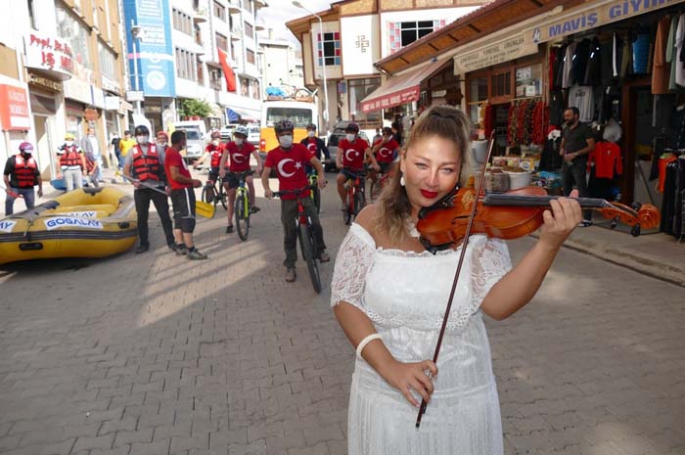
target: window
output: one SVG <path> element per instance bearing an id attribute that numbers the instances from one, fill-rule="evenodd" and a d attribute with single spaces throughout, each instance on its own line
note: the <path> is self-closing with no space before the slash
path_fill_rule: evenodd
<path id="1" fill-rule="evenodd" d="M 246 22 L 244 24 L 244 36 L 254 39 L 254 33 L 253 26 L 250 24 Z"/>
<path id="2" fill-rule="evenodd" d="M 213 3 L 213 10 L 214 16 L 225 22 L 226 20 L 226 8 L 221 4 L 215 1 Z"/>
<path id="3" fill-rule="evenodd" d="M 468 88 L 468 111 L 472 125 L 480 125 L 481 121 L 481 111 L 488 100 L 488 81 L 487 77 L 481 77 L 477 78 L 474 78 L 469 81 Z"/>
<path id="4" fill-rule="evenodd" d="M 279 121 L 284 120 L 291 120 L 297 128 L 305 128 L 308 124 L 313 123 L 312 115 L 312 111 L 308 109 L 303 109 L 288 107 L 268 107 L 266 114 L 266 126 L 271 127 Z"/>
<path id="5" fill-rule="evenodd" d="M 217 47 L 222 50 L 226 52 L 228 52 L 229 51 L 228 38 L 222 34 L 216 33 L 215 36 Z"/>
<path id="6" fill-rule="evenodd" d="M 59 4 L 56 5 L 57 17 L 57 35 L 67 41 L 73 50 L 75 60 L 85 68 L 92 69 L 92 62 L 90 50 L 91 41 L 89 32 L 82 26 L 80 22 L 73 17 L 65 8 Z"/>
<path id="7" fill-rule="evenodd" d="M 317 34 L 318 46 L 318 66 L 324 66 L 324 60 L 326 66 L 333 66 L 341 64 L 341 52 L 340 33 L 338 32 L 323 33 L 323 40 L 321 34 Z"/>
<path id="8" fill-rule="evenodd" d="M 249 79 L 239 76 L 240 87 L 241 91 L 241 95 L 245 97 L 249 97 Z"/>
<path id="9" fill-rule="evenodd" d="M 258 80 L 254 80 L 252 81 L 253 85 L 252 97 L 255 99 L 259 99 L 261 98 L 260 91 L 260 85 Z"/>
<path id="10" fill-rule="evenodd" d="M 177 30 L 192 36 L 193 27 L 193 23 L 192 18 L 189 14 L 184 13 L 184 12 L 174 8 L 173 11 L 173 27 Z"/>
<path id="11" fill-rule="evenodd" d="M 516 84 L 515 94 L 516 98 L 528 97 L 532 97 L 541 95 L 542 73 L 542 66 L 539 64 L 535 65 L 517 68 L 515 75 L 515 86 Z"/>
<path id="12" fill-rule="evenodd" d="M 447 22 L 443 19 L 440 20 L 435 20 L 404 22 L 392 22 L 388 23 L 388 33 L 391 54 L 438 29 L 442 28 Z"/>
<path id="13" fill-rule="evenodd" d="M 221 82 L 222 74 L 221 70 L 218 68 L 208 66 L 209 82 L 210 87 L 215 90 L 220 91 L 222 90 L 222 86 Z"/>
<path id="14" fill-rule="evenodd" d="M 112 52 L 105 46 L 102 43 L 98 42 L 98 56 L 100 67 L 100 72 L 105 76 L 113 80 L 117 80 L 117 72 L 115 71 L 116 63 L 116 58 L 113 52 Z"/>
<path id="15" fill-rule="evenodd" d="M 255 64 L 255 54 L 253 50 L 247 49 L 246 52 L 247 63 Z"/>
<path id="16" fill-rule="evenodd" d="M 176 59 L 176 71 L 177 77 L 197 81 L 197 56 L 183 49 L 177 48 L 175 49 Z"/>
<path id="17" fill-rule="evenodd" d="M 492 103 L 507 102 L 512 98 L 512 73 L 511 69 L 509 69 L 492 74 L 491 79 L 491 89 L 490 98 Z"/>
<path id="18" fill-rule="evenodd" d="M 381 126 L 382 121 L 381 116 L 381 111 L 376 111 L 365 113 L 361 110 L 361 101 L 380 86 L 380 78 L 367 78 L 363 79 L 354 79 L 349 81 L 349 108 L 351 119 L 360 124 L 360 128 L 373 128 Z"/>

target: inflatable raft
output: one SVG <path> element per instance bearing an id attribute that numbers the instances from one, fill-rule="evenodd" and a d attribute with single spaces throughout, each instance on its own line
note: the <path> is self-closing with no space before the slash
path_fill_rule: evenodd
<path id="1" fill-rule="evenodd" d="M 105 257 L 126 251 L 134 245 L 137 235 L 137 219 L 133 197 L 117 189 L 109 187 L 74 190 L 23 212 L 17 213 L 0 220 L 0 264 L 33 259 L 64 258 Z"/>

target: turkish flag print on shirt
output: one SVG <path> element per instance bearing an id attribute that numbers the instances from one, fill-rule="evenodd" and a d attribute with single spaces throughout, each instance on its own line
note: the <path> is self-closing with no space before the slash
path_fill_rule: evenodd
<path id="1" fill-rule="evenodd" d="M 393 160 L 394 151 L 398 149 L 400 145 L 393 139 L 391 139 L 385 143 L 384 142 L 376 153 L 376 158 L 378 162 L 383 163 L 391 163 Z M 376 145 L 383 140 L 382 139 L 373 144 Z"/>
<path id="2" fill-rule="evenodd" d="M 351 143 L 346 139 L 340 139 L 338 147 L 338 153 L 343 153 L 342 160 L 343 167 L 358 171 L 364 170 L 365 150 L 369 147 L 367 142 L 363 139 L 358 137 Z"/>
<path id="3" fill-rule="evenodd" d="M 243 143 L 242 147 L 239 147 L 232 141 L 225 146 L 229 154 L 230 162 L 230 172 L 242 172 L 250 170 L 250 155 L 255 149 L 252 144 L 245 142 Z"/>
<path id="4" fill-rule="evenodd" d="M 284 150 L 280 147 L 275 148 L 268 153 L 266 158 L 265 167 L 275 168 L 279 183 L 279 190 L 284 191 L 288 191 L 302 189 L 308 185 L 308 180 L 305 171 L 305 165 L 311 161 L 311 154 L 303 144 L 294 144 L 290 149 Z M 285 200 L 296 199 L 296 195 L 283 195 L 280 199 Z M 309 195 L 309 189 L 301 194 L 304 198 Z"/>

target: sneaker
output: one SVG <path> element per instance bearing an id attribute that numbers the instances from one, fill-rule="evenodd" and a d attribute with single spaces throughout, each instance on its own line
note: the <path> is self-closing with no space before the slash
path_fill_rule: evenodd
<path id="1" fill-rule="evenodd" d="M 325 263 L 330 261 L 330 257 L 326 251 L 324 249 L 320 254 L 319 256 L 319 260 L 321 263 Z"/>
<path id="2" fill-rule="evenodd" d="M 139 254 L 147 252 L 149 249 L 149 245 L 146 245 L 142 244 L 138 246 L 135 251 L 135 254 Z"/>
<path id="3" fill-rule="evenodd" d="M 196 249 L 193 249 L 187 253 L 187 258 L 190 260 L 204 260 L 208 258 L 208 256 L 207 255 L 200 252 Z"/>
<path id="4" fill-rule="evenodd" d="M 287 269 L 285 280 L 287 282 L 294 282 L 296 279 L 296 269 L 291 267 Z"/>
<path id="5" fill-rule="evenodd" d="M 176 244 L 174 248 L 175 253 L 180 256 L 189 254 L 188 253 L 188 250 L 185 244 Z"/>
<path id="6" fill-rule="evenodd" d="M 348 210 L 348 206 L 347 203 L 342 203 L 341 207 L 341 211 L 346 211 Z"/>
<path id="7" fill-rule="evenodd" d="M 234 229 L 233 225 L 231 225 L 226 227 L 226 234 L 228 234 L 232 233 Z"/>
<path id="8" fill-rule="evenodd" d="M 254 214 L 260 211 L 261 209 L 259 207 L 255 206 L 251 206 L 250 209 L 250 214 Z"/>
<path id="9" fill-rule="evenodd" d="M 589 220 L 584 220 L 580 223 L 579 223 L 578 227 L 580 227 L 584 228 L 589 227 L 593 225 L 593 222 Z"/>

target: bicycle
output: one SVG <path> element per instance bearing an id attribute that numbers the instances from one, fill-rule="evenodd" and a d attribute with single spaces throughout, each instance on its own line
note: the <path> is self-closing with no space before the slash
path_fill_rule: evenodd
<path id="1" fill-rule="evenodd" d="M 313 173 L 308 176 L 309 184 L 310 188 L 312 188 L 310 192 L 310 196 L 316 208 L 318 214 L 320 213 L 321 205 L 321 193 L 318 187 L 318 174 Z"/>
<path id="2" fill-rule="evenodd" d="M 298 207 L 296 221 L 298 225 L 298 237 L 301 248 L 302 255 L 306 263 L 312 284 L 315 292 L 320 293 L 322 288 L 320 275 L 317 262 L 319 255 L 319 248 L 312 228 L 311 221 L 305 210 L 302 200 L 304 197 L 301 195 L 308 189 L 312 190 L 311 186 L 307 186 L 298 190 L 284 190 L 273 193 L 274 197 L 279 197 L 283 195 L 292 194 L 296 195 Z"/>
<path id="3" fill-rule="evenodd" d="M 254 170 L 235 173 L 239 179 L 239 184 L 236 190 L 234 209 L 236 228 L 238 235 L 241 240 L 246 241 L 248 237 L 250 225 L 251 205 L 249 199 L 249 191 L 246 182 L 246 177 L 255 174 Z"/>
<path id="4" fill-rule="evenodd" d="M 343 210 L 343 221 L 348 226 L 351 222 L 366 205 L 365 184 L 366 172 L 362 171 L 356 172 L 348 171 L 353 177 L 348 178 L 346 183 L 347 187 L 347 206 L 345 210 Z"/>
<path id="5" fill-rule="evenodd" d="M 217 176 L 216 180 L 208 180 L 201 192 L 201 200 L 207 203 L 217 205 L 219 201 L 225 210 L 228 206 L 228 199 L 223 180 L 220 176 Z M 217 182 L 219 186 L 217 190 Z"/>

